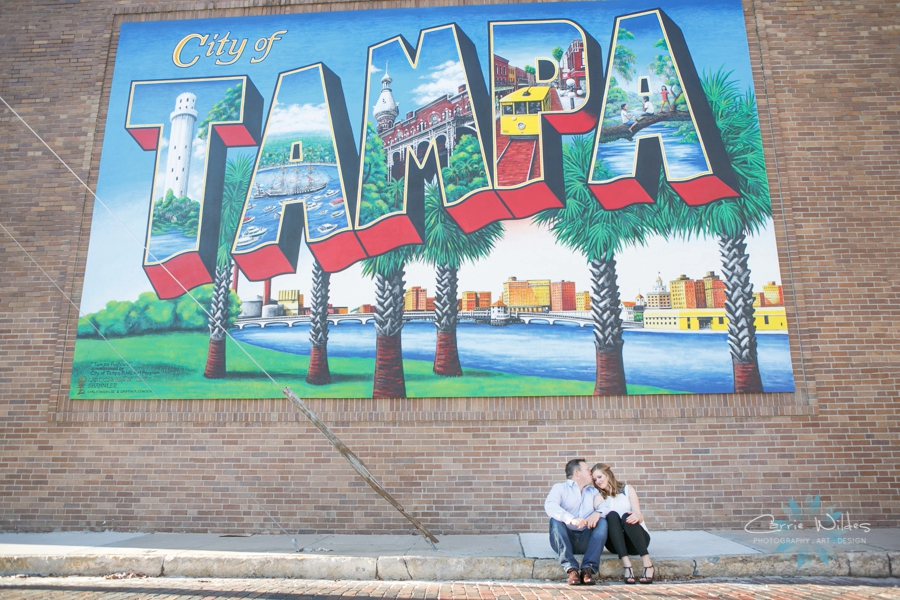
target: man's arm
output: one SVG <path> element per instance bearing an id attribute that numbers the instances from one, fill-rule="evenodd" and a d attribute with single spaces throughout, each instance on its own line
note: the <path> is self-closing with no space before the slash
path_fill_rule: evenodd
<path id="1" fill-rule="evenodd" d="M 547 515 L 556 520 L 569 524 L 576 518 L 573 515 L 561 507 L 562 493 L 562 487 L 558 484 L 553 486 L 545 501 L 544 507 Z"/>

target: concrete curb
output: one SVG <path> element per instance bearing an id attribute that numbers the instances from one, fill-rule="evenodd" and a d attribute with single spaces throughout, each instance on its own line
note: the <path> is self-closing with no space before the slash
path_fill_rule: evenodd
<path id="1" fill-rule="evenodd" d="M 365 557 L 245 553 L 228 555 L 216 553 L 167 554 L 157 552 L 146 554 L 0 556 L 0 576 L 18 575 L 102 576 L 115 573 L 131 572 L 147 576 L 170 576 L 194 578 L 275 578 L 402 581 L 563 580 L 564 576 L 557 560 L 508 557 L 399 556 Z M 682 578 L 694 576 L 721 578 L 740 578 L 764 576 L 814 577 L 887 577 L 900 575 L 900 552 L 850 552 L 833 554 L 826 563 L 809 555 L 799 569 L 797 555 L 763 554 L 715 556 L 690 559 L 655 559 L 657 578 Z M 613 557 L 601 561 L 599 577 L 618 578 L 622 575 L 621 563 Z"/>

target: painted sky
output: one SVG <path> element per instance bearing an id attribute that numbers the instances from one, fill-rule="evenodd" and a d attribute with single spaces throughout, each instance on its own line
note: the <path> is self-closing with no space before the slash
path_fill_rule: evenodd
<path id="1" fill-rule="evenodd" d="M 486 84 L 491 73 L 487 22 L 517 19 L 573 19 L 599 41 L 605 65 L 615 16 L 660 6 L 681 27 L 699 72 L 724 66 L 739 83 L 741 89 L 753 88 L 743 13 L 739 1 L 664 0 L 645 5 L 616 0 L 604 2 L 510 5 L 301 14 L 245 18 L 122 24 L 111 92 L 97 194 L 113 213 L 99 206 L 95 208 L 82 303 L 84 313 L 99 310 L 110 300 L 131 300 L 151 288 L 141 266 L 155 159 L 152 152 L 143 152 L 124 129 L 129 87 L 132 81 L 248 75 L 262 94 L 267 114 L 279 74 L 321 61 L 340 77 L 357 145 L 362 125 L 371 115 L 371 105 L 378 96 L 381 64 L 372 64 L 374 85 L 367 108 L 364 104 L 369 48 L 400 34 L 416 45 L 420 30 L 456 22 L 475 44 Z M 507 223 L 508 234 L 491 258 L 461 272 L 461 290 L 487 290 L 498 294 L 503 280 L 510 276 L 575 280 L 579 290 L 586 289 L 587 273 L 583 259 L 557 246 L 548 232 L 536 229 L 527 221 Z M 698 278 L 707 270 L 718 270 L 719 261 L 714 240 L 685 244 L 653 240 L 648 248 L 619 256 L 620 285 L 624 298 L 649 288 L 658 270 L 665 281 L 684 273 Z M 425 103 L 454 77 L 456 51 L 445 53 L 428 51 L 422 55 L 426 70 L 405 74 L 399 54 L 396 70 L 390 66 L 396 94 Z M 220 41 L 228 31 L 229 40 L 247 40 L 242 57 L 228 65 L 216 65 L 216 42 L 211 57 L 195 40 L 182 50 L 181 61 L 197 60 L 189 68 L 178 68 L 171 58 L 176 45 L 189 34 L 207 35 Z M 374 288 L 355 266 L 332 278 L 332 303 L 352 307 L 372 300 Z M 750 239 L 751 266 L 757 290 L 766 280 L 781 280 L 771 226 L 761 237 Z M 275 279 L 274 289 L 309 289 L 309 256 L 303 249 L 298 274 Z M 275 117 L 298 106 L 313 120 L 322 103 L 312 99 L 276 105 Z M 433 288 L 433 274 L 426 267 L 410 266 L 407 283 Z M 241 280 L 241 295 L 249 297 L 262 292 L 262 285 Z M 174 98 L 160 97 L 158 110 L 166 123 Z M 508 57 L 517 65 L 519 50 L 510 49 Z M 448 43 L 435 32 L 435 48 Z M 401 101 L 401 116 L 412 107 Z M 219 62 L 233 59 L 225 54 Z"/>
<path id="2" fill-rule="evenodd" d="M 411 65 L 400 42 L 393 42 L 373 48 L 370 69 L 371 86 L 368 117 L 371 122 L 375 122 L 372 109 L 380 93 L 382 86 L 381 80 L 387 70 L 392 80 L 391 87 L 393 96 L 399 105 L 400 115 L 398 120 L 402 120 L 408 111 L 412 111 L 440 97 L 457 93 L 460 85 L 465 84 L 465 77 L 459 60 L 455 38 L 450 27 L 424 33 L 421 51 L 417 53 L 415 70 Z"/>
<path id="3" fill-rule="evenodd" d="M 536 59 L 541 58 L 552 60 L 552 52 L 555 47 L 560 47 L 565 51 L 573 40 L 582 37 L 577 29 L 570 23 L 537 24 L 521 23 L 505 25 L 497 23 L 494 27 L 494 53 L 509 60 L 510 65 L 523 69 L 526 65 L 537 68 Z"/>
<path id="4" fill-rule="evenodd" d="M 298 133 L 330 137 L 330 123 L 327 107 L 320 83 L 320 69 L 304 69 L 284 74 L 281 79 L 277 100 L 266 122 L 266 135 L 275 137 L 287 134 Z"/>

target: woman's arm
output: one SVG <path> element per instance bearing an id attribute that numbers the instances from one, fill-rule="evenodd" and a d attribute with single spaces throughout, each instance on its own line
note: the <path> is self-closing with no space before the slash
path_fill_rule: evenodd
<path id="1" fill-rule="evenodd" d="M 643 518 L 637 494 L 633 486 L 628 484 L 628 497 L 632 508 L 631 515 L 626 520 L 627 523 L 636 524 L 643 522 Z"/>
<path id="2" fill-rule="evenodd" d="M 600 514 L 601 518 L 606 516 L 610 511 L 605 499 L 603 498 L 601 494 L 597 494 L 594 498 L 594 506 L 595 512 Z"/>

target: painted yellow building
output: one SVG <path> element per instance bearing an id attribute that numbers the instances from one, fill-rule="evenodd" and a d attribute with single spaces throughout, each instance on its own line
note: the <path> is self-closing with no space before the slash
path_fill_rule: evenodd
<path id="1" fill-rule="evenodd" d="M 783 290 L 782 286 L 778 285 L 773 280 L 764 285 L 763 288 L 763 293 L 768 304 L 777 305 L 783 305 Z"/>
<path id="2" fill-rule="evenodd" d="M 503 283 L 503 291 L 502 298 L 505 305 L 511 309 L 517 309 L 520 307 L 545 307 L 549 308 L 551 304 L 551 292 L 550 280 L 532 280 L 520 281 L 514 277 L 510 277 L 507 281 Z"/>
<path id="3" fill-rule="evenodd" d="M 728 321 L 723 308 L 679 309 L 654 309 L 648 308 L 644 310 L 643 321 L 645 329 L 662 330 L 695 331 L 707 330 L 720 331 L 727 331 Z M 787 331 L 785 308 L 778 305 L 754 308 L 754 323 L 757 330 L 762 331 Z"/>
<path id="4" fill-rule="evenodd" d="M 575 310 L 580 311 L 584 311 L 591 310 L 591 303 L 590 292 L 586 291 L 581 292 L 576 292 L 575 296 L 575 300 L 576 304 Z"/>
<path id="5" fill-rule="evenodd" d="M 285 315 L 296 315 L 303 314 L 304 308 L 304 295 L 299 292 L 299 290 L 280 290 L 277 294 L 277 303 L 282 306 Z"/>

